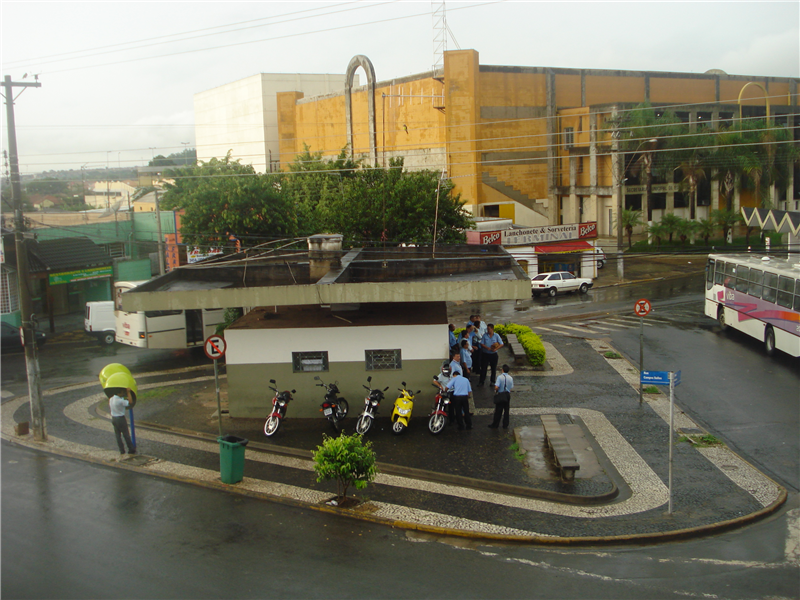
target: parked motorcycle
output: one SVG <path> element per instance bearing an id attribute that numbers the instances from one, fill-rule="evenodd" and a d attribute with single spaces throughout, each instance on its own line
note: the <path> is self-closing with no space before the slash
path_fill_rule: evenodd
<path id="1" fill-rule="evenodd" d="M 388 390 L 388 386 L 382 390 L 376 388 L 372 389 L 367 385 L 362 385 L 369 392 L 365 400 L 365 407 L 363 412 L 357 421 L 356 426 L 356 432 L 363 435 L 367 433 L 373 424 L 380 403 L 384 398 L 384 392 Z M 367 378 L 368 385 L 371 382 L 371 376 Z"/>
<path id="2" fill-rule="evenodd" d="M 401 382 L 403 387 L 397 389 L 401 393 L 395 401 L 393 412 L 391 416 L 392 428 L 392 432 L 397 435 L 402 434 L 409 425 L 413 406 L 413 402 L 416 394 L 420 393 L 419 389 L 416 393 L 407 390 L 407 382 Z"/>
<path id="3" fill-rule="evenodd" d="M 287 390 L 279 392 L 276 386 L 276 381 L 272 378 L 269 383 L 274 384 L 268 387 L 273 390 L 275 394 L 272 400 L 272 410 L 265 421 L 264 430 L 265 435 L 269 437 L 273 435 L 278 431 L 281 421 L 285 416 L 288 403 L 293 399 L 292 394 L 297 392 L 293 389 L 290 391 Z"/>
<path id="4" fill-rule="evenodd" d="M 438 385 L 433 384 L 437 391 L 434 401 L 433 409 L 430 415 L 428 426 L 431 433 L 436 434 L 440 433 L 444 428 L 448 420 L 448 410 L 450 406 L 450 396 L 449 392 L 441 390 Z"/>
<path id="5" fill-rule="evenodd" d="M 338 381 L 331 384 L 325 384 L 318 375 L 313 378 L 319 382 L 317 386 L 325 388 L 326 393 L 320 410 L 329 421 L 336 432 L 340 431 L 339 421 L 343 420 L 347 415 L 349 410 L 349 405 L 346 399 L 337 397 L 340 391 L 338 387 Z"/>

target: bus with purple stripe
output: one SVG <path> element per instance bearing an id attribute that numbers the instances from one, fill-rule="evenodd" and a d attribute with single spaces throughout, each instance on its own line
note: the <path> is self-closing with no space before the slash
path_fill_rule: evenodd
<path id="1" fill-rule="evenodd" d="M 800 357 L 800 256 L 789 255 L 789 259 L 755 254 L 710 254 L 707 259 L 706 272 L 705 315 L 718 320 L 722 329 L 733 328 L 763 342 L 767 354 L 772 355 L 777 349 L 794 357 Z"/>

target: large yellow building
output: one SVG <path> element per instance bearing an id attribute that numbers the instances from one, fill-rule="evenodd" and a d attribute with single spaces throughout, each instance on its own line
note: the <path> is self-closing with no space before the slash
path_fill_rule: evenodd
<path id="1" fill-rule="evenodd" d="M 734 76 L 716 70 L 703 74 L 480 65 L 476 50 L 446 51 L 443 69 L 388 81 L 376 81 L 372 64 L 365 56 L 354 57 L 348 68 L 344 91 L 306 99 L 301 92 L 277 93 L 281 167 L 285 169 L 305 147 L 332 158 L 346 147 L 368 164 L 387 166 L 392 157 L 403 156 L 406 169 L 428 168 L 445 171 L 475 216 L 511 218 L 517 225 L 536 226 L 597 221 L 600 235 L 614 235 L 618 195 L 624 198 L 624 206 L 645 211 L 648 219 L 657 220 L 667 211 L 690 217 L 683 189 L 677 181 L 653 183 L 649 205 L 643 206 L 641 186 L 628 185 L 612 125 L 618 115 L 646 101 L 659 110 L 668 107 L 688 124 L 709 123 L 714 129 L 739 117 L 741 105 L 744 117 L 765 115 L 768 108 L 775 121 L 793 126 L 800 122 L 797 117 L 798 78 Z M 697 218 L 707 217 L 710 210 L 720 206 L 717 181 L 709 181 L 698 194 Z M 781 208 L 799 209 L 800 183 L 791 186 Z M 359 67 L 366 71 L 367 85 L 354 88 L 346 84 Z M 736 192 L 735 209 L 755 203 L 746 192 Z"/>

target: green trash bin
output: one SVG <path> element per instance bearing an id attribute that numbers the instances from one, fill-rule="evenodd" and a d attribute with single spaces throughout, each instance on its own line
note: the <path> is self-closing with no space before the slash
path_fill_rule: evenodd
<path id="1" fill-rule="evenodd" d="M 222 482 L 228 484 L 234 484 L 242 481 L 243 477 L 244 467 L 245 447 L 249 440 L 232 435 L 228 435 L 217 438 L 220 445 L 220 472 Z"/>

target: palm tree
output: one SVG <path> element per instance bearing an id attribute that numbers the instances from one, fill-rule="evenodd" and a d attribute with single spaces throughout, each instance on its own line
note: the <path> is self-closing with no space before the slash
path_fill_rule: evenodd
<path id="1" fill-rule="evenodd" d="M 717 231 L 718 227 L 717 223 L 709 219 L 701 219 L 696 222 L 697 226 L 696 230 L 698 234 L 704 241 L 706 246 L 708 246 L 710 237 Z"/>
<path id="2" fill-rule="evenodd" d="M 628 238 L 629 246 L 629 250 L 632 246 L 632 232 L 635 227 L 642 225 L 642 211 L 639 211 L 627 209 L 623 209 L 621 213 L 618 217 L 619 221 L 618 222 L 625 231 Z"/>
<path id="3" fill-rule="evenodd" d="M 713 210 L 711 213 L 711 220 L 722 230 L 723 236 L 723 243 L 727 245 L 727 239 L 728 233 L 736 224 L 742 220 L 741 214 L 727 210 Z"/>
<path id="4" fill-rule="evenodd" d="M 688 186 L 690 193 L 690 219 L 694 220 L 696 217 L 697 195 L 697 189 L 699 182 L 706 178 L 705 168 L 703 164 L 704 161 L 699 153 L 694 152 L 682 162 L 679 166 L 684 178 L 682 183 Z"/>
<path id="5" fill-rule="evenodd" d="M 676 232 L 680 240 L 682 245 L 684 245 L 687 239 L 696 229 L 696 222 L 692 220 L 688 219 L 680 218 L 678 223 Z"/>
<path id="6" fill-rule="evenodd" d="M 673 213 L 667 213 L 662 216 L 661 222 L 664 228 L 665 232 L 668 236 L 668 241 L 671 243 L 673 239 L 673 234 L 677 232 L 678 225 L 681 219 Z"/>
<path id="7" fill-rule="evenodd" d="M 660 247 L 663 238 L 669 233 L 663 223 L 664 222 L 656 222 L 651 225 L 647 227 L 647 231 L 648 235 L 654 239 L 657 247 Z"/>
<path id="8" fill-rule="evenodd" d="M 626 170 L 637 171 L 642 174 L 642 182 L 645 186 L 645 192 L 642 199 L 642 210 L 647 222 L 652 220 L 652 204 L 650 200 L 653 175 L 666 172 L 660 165 L 662 154 L 655 151 L 677 133 L 682 132 L 685 127 L 670 110 L 660 114 L 648 103 L 642 103 L 626 113 L 614 125 L 620 133 L 620 150 L 631 155 L 626 165 Z"/>

